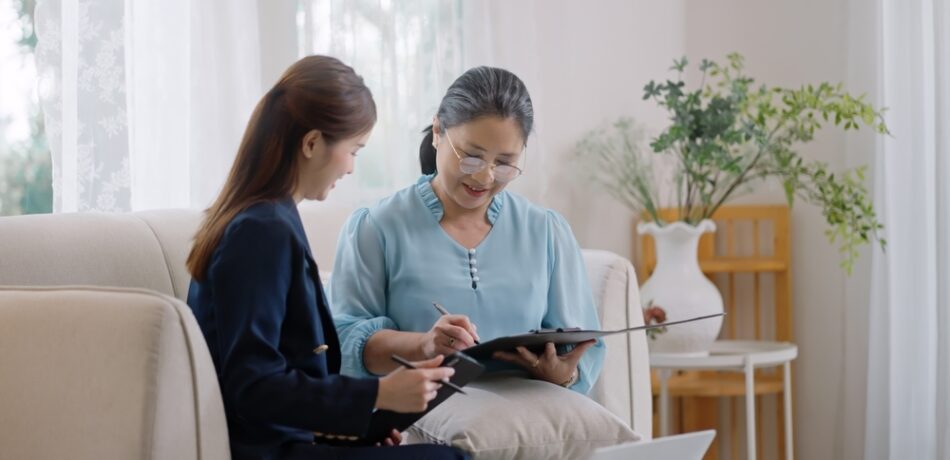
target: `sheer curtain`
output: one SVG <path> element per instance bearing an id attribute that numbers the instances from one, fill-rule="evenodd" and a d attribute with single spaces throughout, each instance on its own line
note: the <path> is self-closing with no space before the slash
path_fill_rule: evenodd
<path id="1" fill-rule="evenodd" d="M 889 246 L 887 255 L 877 255 L 874 261 L 869 336 L 867 419 L 865 446 L 867 458 L 950 459 L 950 426 L 947 422 L 950 361 L 948 295 L 950 284 L 950 192 L 946 181 L 950 174 L 950 88 L 950 4 L 941 0 L 881 0 L 882 73 L 883 105 L 890 107 L 886 117 L 894 136 L 884 140 L 878 171 L 881 201 Z"/>
<path id="2" fill-rule="evenodd" d="M 167 0 L 160 2 L 137 0 L 40 0 L 36 6 L 37 58 L 40 92 L 54 166 L 54 211 L 120 211 L 175 207 L 206 207 L 214 197 L 225 178 L 251 110 L 262 93 L 256 0 L 208 1 Z"/>
<path id="3" fill-rule="evenodd" d="M 300 0 L 297 18 L 300 55 L 323 54 L 334 56 L 351 66 L 361 75 L 373 93 L 378 111 L 378 121 L 368 145 L 359 154 L 353 176 L 339 183 L 336 191 L 330 195 L 329 201 L 342 206 L 364 205 L 413 183 L 420 173 L 418 155 L 422 129 L 430 124 L 446 89 L 463 71 L 462 12 L 461 1 L 423 0 Z"/>
<path id="4" fill-rule="evenodd" d="M 567 194 L 552 193 L 553 184 L 569 183 L 573 175 L 569 161 L 555 157 L 554 152 L 546 151 L 545 144 L 547 130 L 545 86 L 540 68 L 542 50 L 541 33 L 537 19 L 549 5 L 539 0 L 526 0 L 515 2 L 500 0 L 486 0 L 475 2 L 465 2 L 465 25 L 463 29 L 466 68 L 484 65 L 504 68 L 516 74 L 525 84 L 531 96 L 534 109 L 534 131 L 529 139 L 522 165 L 525 173 L 511 184 L 509 188 L 544 206 L 562 209 L 569 207 L 570 200 Z"/>
<path id="5" fill-rule="evenodd" d="M 281 17 L 287 5 L 274 6 L 258 0 L 212 0 L 193 2 L 185 0 L 39 0 L 35 17 L 38 36 L 37 59 L 41 99 L 49 134 L 54 167 L 54 211 L 120 211 L 176 207 L 206 207 L 215 196 L 226 176 L 250 112 L 262 93 L 261 38 L 259 8 L 274 8 Z M 341 182 L 329 201 L 344 207 L 367 204 L 413 182 L 419 174 L 418 153 L 422 129 L 429 124 L 447 87 L 467 68 L 482 64 L 508 66 L 526 80 L 536 101 L 541 91 L 533 72 L 530 18 L 537 4 L 513 5 L 504 12 L 495 3 L 430 0 L 299 0 L 295 2 L 298 56 L 321 53 L 335 56 L 354 67 L 374 92 L 380 116 L 370 143 L 357 160 L 356 175 Z M 539 193 L 545 186 L 539 168 L 542 155 L 531 154 L 541 146 L 536 135 L 528 149 L 529 173 L 515 187 Z M 515 49 L 504 44 L 513 40 L 521 44 Z"/>
<path id="6" fill-rule="evenodd" d="M 130 166 L 128 154 L 128 133 L 125 74 L 125 26 L 123 0 L 87 1 L 60 1 L 40 0 L 36 6 L 35 25 L 38 38 L 36 57 L 40 99 L 44 111 L 46 130 L 53 161 L 54 211 L 117 210 L 129 209 L 130 204 Z"/>
<path id="7" fill-rule="evenodd" d="M 886 253 L 873 251 L 866 296 L 855 296 L 868 299 L 865 305 L 850 305 L 847 322 L 857 326 L 845 328 L 848 362 L 857 361 L 856 369 L 866 370 L 866 379 L 847 377 L 844 395 L 845 423 L 859 426 L 844 429 L 844 458 L 893 459 L 950 459 L 950 310 L 950 183 L 950 60 L 950 3 L 945 0 L 876 0 L 872 2 L 851 2 L 851 11 L 856 14 L 851 37 L 852 77 L 864 82 L 880 104 L 888 108 L 885 117 L 893 136 L 875 140 L 878 153 L 874 175 L 875 202 L 884 224 L 888 247 Z M 866 356 L 858 351 L 866 343 Z M 862 306 L 867 313 L 864 319 L 860 314 Z"/>

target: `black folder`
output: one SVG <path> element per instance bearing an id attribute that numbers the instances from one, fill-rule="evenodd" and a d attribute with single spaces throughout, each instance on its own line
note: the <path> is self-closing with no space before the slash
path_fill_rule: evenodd
<path id="1" fill-rule="evenodd" d="M 566 350 L 565 345 L 574 345 L 589 340 L 611 335 L 649 329 L 660 328 L 700 320 L 723 316 L 725 313 L 718 313 L 688 319 L 616 330 L 583 330 L 579 328 L 565 328 L 534 330 L 527 333 L 497 338 L 463 350 L 464 354 L 479 361 L 491 360 L 494 352 L 499 351 L 514 351 L 516 347 L 523 346 L 535 353 L 541 353 L 548 342 L 558 345 L 558 354 L 563 354 Z"/>
<path id="2" fill-rule="evenodd" d="M 372 414 L 368 431 L 358 444 L 369 445 L 384 441 L 389 435 L 392 429 L 402 432 L 434 408 L 457 392 L 447 385 L 443 385 L 437 392 L 436 397 L 428 403 L 426 411 L 417 413 L 402 413 L 386 410 L 378 410 Z M 444 366 L 455 368 L 455 373 L 448 381 L 460 387 L 466 385 L 484 372 L 485 367 L 473 359 L 460 352 L 445 358 Z"/>

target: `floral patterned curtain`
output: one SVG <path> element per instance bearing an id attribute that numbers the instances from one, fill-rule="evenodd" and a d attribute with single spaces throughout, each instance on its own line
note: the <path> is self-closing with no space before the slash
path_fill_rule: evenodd
<path id="1" fill-rule="evenodd" d="M 36 57 L 40 96 L 44 109 L 47 134 L 53 160 L 54 211 L 130 210 L 130 176 L 128 150 L 129 143 L 126 107 L 125 32 L 123 0 L 65 1 L 40 1 L 36 8 L 36 31 L 39 39 L 36 50 Z"/>
<path id="2" fill-rule="evenodd" d="M 216 195 L 228 171 L 253 106 L 262 95 L 257 0 L 165 0 L 158 2 L 143 0 L 40 0 L 36 6 L 35 21 L 38 40 L 36 56 L 40 95 L 53 163 L 54 212 L 99 211 L 129 211 L 159 208 L 187 207 L 206 208 Z"/>

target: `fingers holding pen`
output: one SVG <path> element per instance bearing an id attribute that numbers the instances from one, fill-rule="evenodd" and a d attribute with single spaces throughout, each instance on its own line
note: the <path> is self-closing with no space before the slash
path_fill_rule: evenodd
<path id="1" fill-rule="evenodd" d="M 430 330 L 420 336 L 420 346 L 423 356 L 431 357 L 440 354 L 449 354 L 469 348 L 478 343 L 478 337 L 474 326 L 467 316 L 461 315 L 442 315 L 435 323 Z"/>
<path id="2" fill-rule="evenodd" d="M 463 328 L 473 337 L 475 344 L 479 344 L 480 340 L 477 333 L 477 328 L 466 315 L 453 315 L 443 306 L 436 302 L 432 302 L 433 307 L 445 318 L 448 319 L 449 323 Z"/>
<path id="3" fill-rule="evenodd" d="M 476 340 L 467 329 L 456 325 L 443 323 L 444 324 L 437 323 L 435 327 L 439 334 L 445 338 L 446 342 L 446 346 L 460 351 L 475 345 Z"/>
<path id="4" fill-rule="evenodd" d="M 462 315 L 447 315 L 443 317 L 452 325 L 458 327 L 464 330 L 467 335 L 471 337 L 473 345 L 478 343 L 480 339 L 477 333 L 477 327 L 468 316 Z"/>
<path id="5" fill-rule="evenodd" d="M 423 412 L 427 407 L 429 402 L 433 400 L 442 386 L 455 373 L 455 369 L 448 367 L 438 367 L 443 361 L 444 356 L 440 355 L 428 360 L 414 362 L 409 362 L 394 356 L 394 360 L 407 367 L 401 367 L 380 379 L 376 407 L 380 409 L 387 409 L 399 412 Z"/>

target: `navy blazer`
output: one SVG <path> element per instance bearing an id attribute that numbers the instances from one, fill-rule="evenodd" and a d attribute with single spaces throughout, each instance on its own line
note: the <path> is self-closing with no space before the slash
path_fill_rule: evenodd
<path id="1" fill-rule="evenodd" d="M 367 430 L 377 395 L 379 380 L 353 378 L 339 375 L 341 360 L 339 342 L 322 284 L 294 200 L 288 199 L 256 204 L 238 214 L 229 224 L 209 263 L 205 281 L 191 281 L 188 301 L 207 342 L 217 372 L 226 412 L 232 455 L 234 459 L 277 457 L 282 445 L 294 442 L 314 442 L 314 434 L 339 441 L 356 441 Z"/>

